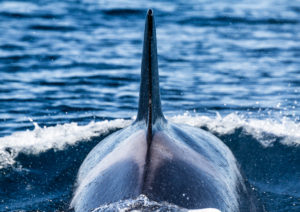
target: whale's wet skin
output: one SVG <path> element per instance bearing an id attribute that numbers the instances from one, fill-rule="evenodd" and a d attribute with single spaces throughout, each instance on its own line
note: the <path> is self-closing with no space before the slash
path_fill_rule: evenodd
<path id="1" fill-rule="evenodd" d="M 78 186 L 72 205 L 79 211 L 87 211 L 105 203 L 116 202 L 122 199 L 131 198 L 135 198 L 142 193 L 151 199 L 157 201 L 166 201 L 187 208 L 217 208 L 223 211 L 237 211 L 241 207 L 250 207 L 245 205 L 241 206 L 239 202 L 245 197 L 250 202 L 252 197 L 246 193 L 246 187 L 242 178 L 236 165 L 236 161 L 228 148 L 217 138 L 202 130 L 187 126 L 168 124 L 161 126 L 159 122 L 154 128 L 157 128 L 153 138 L 150 150 L 150 164 L 146 164 L 147 146 L 145 125 L 138 123 L 112 135 L 95 147 L 86 159 L 80 169 L 78 181 Z M 148 167 L 146 179 L 144 173 Z"/>
<path id="2" fill-rule="evenodd" d="M 299 75 L 300 17 L 298 1 L 251 0 L 229 1 L 142 1 L 40 0 L 0 0 L 0 182 L 0 211 L 67 211 L 81 181 L 87 182 L 93 172 L 81 171 L 84 165 L 89 171 L 96 166 L 97 157 L 90 167 L 83 162 L 87 155 L 100 143 L 112 136 L 135 125 L 139 97 L 142 38 L 146 8 L 154 8 L 157 23 L 158 53 L 162 106 L 167 122 L 162 125 L 154 125 L 154 136 L 163 134 L 160 145 L 165 152 L 188 151 L 191 159 L 195 152 L 202 154 L 202 173 L 210 174 L 205 167 L 218 167 L 217 162 L 228 161 L 230 157 L 210 159 L 199 146 L 188 143 L 197 133 L 200 128 L 216 136 L 230 149 L 236 161 L 229 164 L 237 167 L 246 184 L 247 192 L 251 188 L 257 201 L 263 204 L 268 212 L 300 211 L 300 171 Z M 186 211 L 181 206 L 159 201 L 162 195 L 142 195 L 99 206 L 94 211 L 139 209 Z M 176 167 L 169 163 L 170 158 L 180 163 L 188 164 L 187 169 L 197 170 L 198 166 L 175 153 L 167 154 L 150 164 L 149 176 L 146 181 L 151 182 L 164 167 Z M 144 146 L 133 154 L 129 145 L 126 150 L 130 156 L 99 153 L 105 158 L 113 157 L 108 166 L 116 165 L 121 157 L 131 159 L 131 170 L 136 169 L 137 177 L 143 170 L 146 162 L 137 162 L 145 150 Z M 140 137 L 133 132 L 127 132 L 122 139 L 113 146 L 113 150 L 123 149 L 130 136 Z M 231 171 L 234 167 L 225 167 L 216 171 L 212 181 L 223 175 L 222 170 L 227 170 L 230 176 L 239 176 Z M 224 145 L 209 146 L 207 154 Z M 223 192 L 225 187 L 221 185 L 214 191 Z M 184 123 L 196 130 L 183 129 Z M 170 201 L 174 201 L 174 196 L 163 196 Z M 148 129 L 145 123 L 140 130 Z M 239 197 L 245 196 L 239 191 Z M 102 170 L 108 168 L 100 165 Z M 182 196 L 188 196 L 186 191 Z"/>
<path id="3" fill-rule="evenodd" d="M 170 124 L 164 117 L 162 113 L 160 98 L 155 25 L 153 11 L 149 9 L 146 18 L 141 76 L 140 95 L 138 114 L 135 122 L 130 126 L 117 133 L 111 135 L 105 140 L 99 143 L 86 158 L 80 168 L 77 183 L 77 188 L 71 203 L 71 208 L 78 212 L 91 211 L 98 206 L 130 198 L 136 198 L 140 195 L 145 195 L 154 201 L 171 203 L 189 209 L 214 208 L 224 211 L 263 211 L 263 207 L 255 199 L 250 188 L 242 177 L 234 157 L 231 152 L 222 142 L 212 135 L 202 130 L 188 126 Z"/>

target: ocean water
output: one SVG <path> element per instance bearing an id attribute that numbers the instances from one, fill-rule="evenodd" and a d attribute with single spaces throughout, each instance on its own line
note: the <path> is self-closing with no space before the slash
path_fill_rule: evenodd
<path id="1" fill-rule="evenodd" d="M 219 137 L 231 150 L 237 159 L 243 172 L 267 210 L 275 212 L 300 211 L 300 1 L 274 0 L 183 1 L 179 0 L 150 1 L 126 0 L 107 1 L 103 0 L 0 0 L 0 211 L 66 211 L 72 197 L 76 175 L 81 163 L 90 150 L 106 136 L 129 125 L 135 118 L 137 111 L 144 20 L 147 8 L 153 8 L 156 19 L 162 104 L 164 113 L 170 121 L 187 124 L 207 130 Z M 134 205 L 143 201 L 155 209 L 165 209 L 174 206 L 149 203 L 146 197 L 130 201 Z M 119 202 L 116 206 L 120 207 L 125 203 Z"/>

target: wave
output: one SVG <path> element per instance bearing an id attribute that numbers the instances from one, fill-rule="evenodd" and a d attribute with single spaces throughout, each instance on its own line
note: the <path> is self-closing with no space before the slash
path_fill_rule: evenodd
<path id="1" fill-rule="evenodd" d="M 86 142 L 95 137 L 104 135 L 121 128 L 123 128 L 131 124 L 133 120 L 115 119 L 117 120 L 95 122 L 93 121 L 86 125 L 81 126 L 76 123 L 59 124 L 55 126 L 45 127 L 41 128 L 38 124 L 31 120 L 34 126 L 34 130 L 28 130 L 14 133 L 10 135 L 0 138 L 0 169 L 15 164 L 15 159 L 20 153 L 31 154 L 38 154 L 51 149 L 58 150 L 62 150 L 69 145 L 74 145 L 79 142 Z M 187 124 L 195 127 L 204 128 L 219 136 L 232 134 L 237 130 L 242 129 L 242 133 L 254 137 L 259 143 L 265 147 L 271 146 L 275 141 L 279 139 L 281 144 L 289 146 L 299 146 L 300 142 L 300 124 L 288 118 L 283 118 L 279 121 L 268 119 L 263 120 L 251 118 L 246 118 L 242 115 L 232 113 L 222 117 L 219 113 L 214 117 L 195 115 L 186 112 L 186 113 L 168 118 L 170 121 L 181 124 Z"/>
<path id="2" fill-rule="evenodd" d="M 243 115 L 240 115 L 236 113 L 231 113 L 227 115 L 222 117 L 218 112 L 215 117 L 201 116 L 196 115 L 192 117 L 190 113 L 187 112 L 182 115 L 175 116 L 170 119 L 174 122 L 178 123 L 182 123 L 197 127 L 206 128 L 211 132 L 216 133 L 220 135 L 231 134 L 236 130 L 242 128 L 244 134 L 251 135 L 261 143 L 265 147 L 271 146 L 276 139 L 274 138 L 281 138 L 280 142 L 284 145 L 293 145 L 297 146 L 300 145 L 300 123 L 294 121 L 287 117 L 283 117 L 279 120 L 271 119 L 272 118 L 263 119 L 247 118 Z"/>
<path id="3" fill-rule="evenodd" d="M 160 212 L 167 211 L 188 212 L 221 212 L 217 209 L 213 208 L 197 209 L 191 210 L 185 209 L 169 203 L 165 202 L 159 203 L 151 200 L 146 196 L 142 194 L 137 197 L 138 198 L 132 199 L 122 200 L 114 203 L 103 205 L 91 211 L 93 212 L 114 211 L 155 211 Z"/>
<path id="4" fill-rule="evenodd" d="M 4 202 L 4 206 L 0 206 L 0 210 L 7 206 L 13 211 L 24 209 L 29 210 L 39 209 L 49 211 L 59 210 L 64 211 L 69 207 L 69 203 L 72 196 L 76 175 L 81 164 L 88 153 L 96 144 L 110 134 L 119 129 L 130 125 L 135 117 L 130 120 L 118 119 L 95 122 L 93 121 L 85 125 L 80 125 L 75 122 L 46 127 L 41 127 L 31 119 L 34 126 L 33 130 L 20 131 L 0 138 L 0 184 L 4 189 L 0 196 Z M 208 130 L 219 137 L 231 150 L 235 156 L 245 177 L 257 192 L 259 197 L 269 211 L 284 211 L 281 206 L 292 207 L 297 203 L 300 196 L 299 189 L 299 155 L 300 151 L 299 140 L 299 123 L 288 118 L 274 119 L 262 119 L 250 118 L 234 113 L 223 116 L 218 114 L 214 117 L 187 113 L 179 115 L 167 117 L 170 121 L 182 124 L 187 124 Z M 132 203 L 130 207 L 143 207 L 148 204 L 150 208 L 158 206 L 162 209 L 174 209 L 169 205 L 157 205 L 157 203 L 146 200 L 137 199 L 102 206 L 94 211 L 124 206 L 128 203 Z"/>
<path id="5" fill-rule="evenodd" d="M 86 125 L 82 126 L 78 125 L 78 123 L 70 123 L 48 127 L 41 128 L 38 124 L 34 122 L 30 119 L 34 125 L 34 129 L 32 131 L 28 130 L 19 132 L 16 132 L 11 135 L 0 138 L 0 169 L 5 167 L 8 165 L 12 165 L 15 163 L 15 159 L 19 153 L 32 154 L 38 154 L 46 151 L 50 149 L 61 150 L 65 148 L 66 146 L 75 144 L 79 141 L 89 141 L 93 137 L 99 136 L 108 133 L 113 130 L 127 126 L 131 123 L 131 121 L 122 119 L 118 119 L 110 121 L 93 122 L 93 121 Z"/>

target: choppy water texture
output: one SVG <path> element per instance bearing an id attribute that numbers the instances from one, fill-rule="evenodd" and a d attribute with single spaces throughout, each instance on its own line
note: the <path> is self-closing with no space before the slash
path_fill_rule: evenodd
<path id="1" fill-rule="evenodd" d="M 147 8 L 153 8 L 156 16 L 161 89 L 163 110 L 169 119 L 175 122 L 188 124 L 206 129 L 215 134 L 228 145 L 239 162 L 244 173 L 268 211 L 300 211 L 300 44 L 300 1 L 276 0 L 232 1 L 183 1 L 179 0 L 149 1 L 42 0 L 0 1 L 0 211 L 35 210 L 47 211 L 66 210 L 71 199 L 75 177 L 81 163 L 89 151 L 102 139 L 113 132 L 130 124 L 137 110 L 144 19 Z"/>

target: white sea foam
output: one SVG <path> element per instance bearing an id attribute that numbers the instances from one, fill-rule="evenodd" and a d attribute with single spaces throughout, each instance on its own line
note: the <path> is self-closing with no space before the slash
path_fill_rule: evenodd
<path id="1" fill-rule="evenodd" d="M 242 115 L 239 115 L 235 113 L 231 113 L 225 116 L 218 114 L 214 117 L 203 116 L 195 115 L 193 116 L 187 112 L 182 115 L 180 115 L 169 118 L 172 121 L 176 123 L 182 123 L 197 127 L 207 127 L 209 131 L 217 133 L 222 135 L 225 134 L 230 134 L 234 132 L 237 128 L 242 128 L 244 133 L 251 135 L 266 147 L 270 145 L 274 142 L 276 137 L 282 138 L 281 143 L 285 145 L 300 145 L 300 124 L 288 118 L 284 117 L 279 120 L 275 120 L 270 118 L 261 120 L 253 118 L 247 118 Z"/>
<path id="2" fill-rule="evenodd" d="M 129 120 L 118 119 L 111 121 L 91 122 L 87 125 L 81 126 L 76 123 L 70 123 L 61 125 L 57 125 L 52 127 L 45 127 L 43 128 L 39 127 L 37 123 L 33 122 L 35 128 L 31 131 L 29 130 L 20 132 L 16 132 L 11 135 L 0 138 L 0 169 L 8 165 L 11 165 L 15 163 L 15 157 L 21 152 L 29 154 L 38 154 L 42 152 L 46 151 L 50 149 L 60 150 L 68 145 L 72 145 L 79 141 L 88 141 L 90 138 L 101 135 L 118 128 L 122 128 L 129 125 L 132 122 Z"/>
<path id="3" fill-rule="evenodd" d="M 126 211 L 145 211 L 143 210 L 152 211 L 168 211 L 189 212 L 220 212 L 220 210 L 213 208 L 194 209 L 190 210 L 165 202 L 156 202 L 151 200 L 146 196 L 142 194 L 137 197 L 137 198 L 133 199 L 121 200 L 117 202 L 103 205 L 98 208 L 95 208 L 92 212 L 113 211 L 125 212 Z"/>
<path id="4" fill-rule="evenodd" d="M 15 163 L 15 158 L 19 153 L 36 154 L 52 149 L 59 150 L 63 149 L 68 145 L 73 145 L 80 141 L 86 141 L 95 136 L 99 136 L 118 128 L 123 128 L 131 124 L 132 120 L 117 119 L 110 121 L 90 122 L 88 125 L 81 126 L 76 123 L 71 123 L 42 128 L 32 121 L 35 127 L 33 130 L 28 130 L 20 132 L 16 132 L 10 135 L 0 138 L 0 169 L 7 166 Z M 184 114 L 167 118 L 169 120 L 176 123 L 186 124 L 197 127 L 207 127 L 209 131 L 217 133 L 221 135 L 233 133 L 236 129 L 241 128 L 243 132 L 252 136 L 266 147 L 272 144 L 276 138 L 281 138 L 280 141 L 285 145 L 300 145 L 300 124 L 287 118 L 283 118 L 279 121 L 271 119 L 263 119 L 245 118 L 244 116 L 234 113 L 224 116 L 218 114 L 214 117 L 196 115 L 192 115 L 189 113 L 184 113 Z"/>

